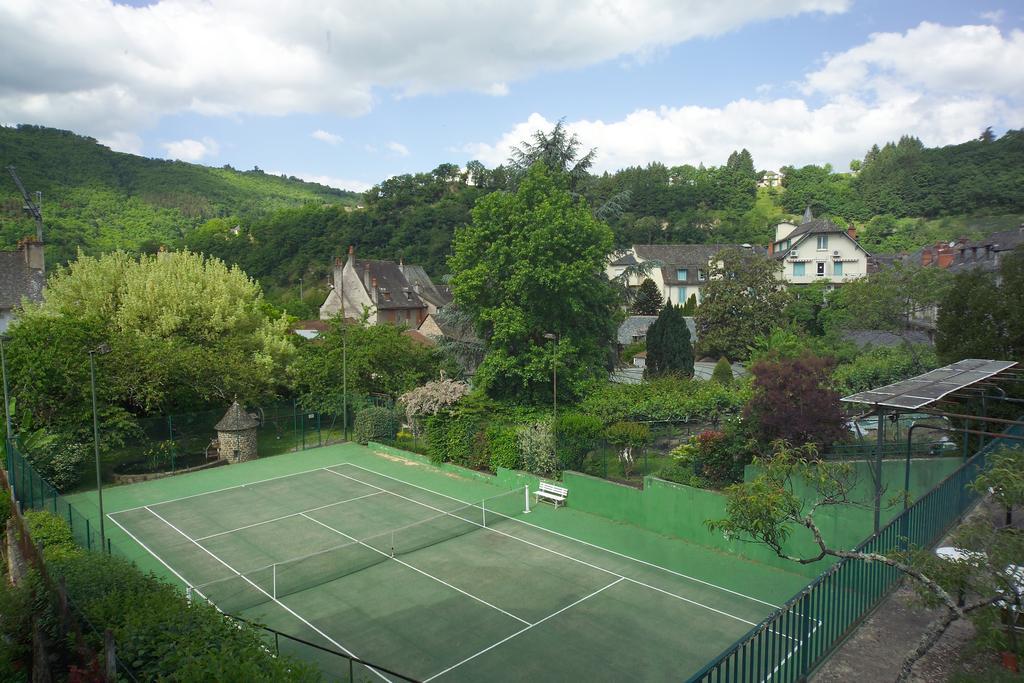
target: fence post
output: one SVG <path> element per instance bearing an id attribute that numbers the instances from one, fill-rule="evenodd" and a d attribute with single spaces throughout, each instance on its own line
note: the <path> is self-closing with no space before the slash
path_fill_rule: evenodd
<path id="1" fill-rule="evenodd" d="M 298 422 L 297 403 L 297 399 L 293 399 L 293 431 L 292 440 L 297 435 L 298 431 Z M 294 449 L 294 445 L 291 447 Z"/>
<path id="2" fill-rule="evenodd" d="M 105 678 L 108 682 L 117 680 L 117 665 L 116 646 L 112 631 L 107 628 L 104 633 L 105 673 Z"/>

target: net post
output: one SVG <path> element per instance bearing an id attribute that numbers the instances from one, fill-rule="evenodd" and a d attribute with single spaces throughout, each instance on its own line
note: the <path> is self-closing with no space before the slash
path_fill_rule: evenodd
<path id="1" fill-rule="evenodd" d="M 393 558 L 395 557 L 395 553 L 394 530 L 392 530 L 391 533 L 391 557 Z"/>
<path id="2" fill-rule="evenodd" d="M 482 524 L 485 529 L 487 527 L 486 510 L 486 499 L 481 501 L 482 519 Z"/>
<path id="3" fill-rule="evenodd" d="M 276 581 L 276 568 L 277 564 L 275 562 L 272 566 L 272 594 L 275 600 L 277 598 Z"/>
<path id="4" fill-rule="evenodd" d="M 193 603 L 193 587 L 187 584 L 186 589 L 186 598 L 189 603 Z"/>
<path id="5" fill-rule="evenodd" d="M 530 513 L 529 486 L 527 483 L 524 487 L 524 502 L 525 500 L 524 514 Z"/>

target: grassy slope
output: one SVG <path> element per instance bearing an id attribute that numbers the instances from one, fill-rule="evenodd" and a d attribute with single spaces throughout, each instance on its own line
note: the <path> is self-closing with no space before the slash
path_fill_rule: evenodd
<path id="1" fill-rule="evenodd" d="M 92 253 L 117 248 L 148 251 L 162 244 L 172 245 L 202 221 L 219 216 L 254 216 L 307 202 L 356 205 L 359 195 L 292 178 L 268 175 L 258 170 L 243 172 L 228 168 L 213 168 L 183 162 L 152 159 L 111 151 L 94 140 L 65 131 L 34 127 L 0 127 L 0 166 L 16 165 L 18 173 L 29 192 L 42 191 L 50 259 L 63 260 L 72 257 L 79 246 Z M 0 180 L 0 247 L 13 245 L 17 239 L 32 232 L 31 222 L 22 214 L 20 196 L 9 176 Z"/>

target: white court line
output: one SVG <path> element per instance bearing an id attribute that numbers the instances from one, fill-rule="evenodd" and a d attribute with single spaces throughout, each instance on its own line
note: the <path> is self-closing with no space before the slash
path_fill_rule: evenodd
<path id="1" fill-rule="evenodd" d="M 342 536 L 368 548 L 413 570 L 472 599 L 484 605 L 500 612 L 524 624 L 531 625 L 531 623 L 514 615 L 509 612 L 424 571 L 396 557 L 371 546 L 321 521 L 308 516 L 304 513 L 300 513 L 304 517 Z"/>
<path id="2" fill-rule="evenodd" d="M 808 644 L 811 638 L 822 625 L 824 621 L 818 620 L 818 624 L 808 633 L 807 642 L 803 643 L 798 642 L 797 644 L 780 663 L 775 666 L 772 670 L 763 680 L 765 682 L 769 681 L 785 663 L 789 661 L 800 648 Z M 795 638 L 789 637 L 793 640 L 797 640 Z"/>
<path id="3" fill-rule="evenodd" d="M 485 648 L 455 664 L 425 679 L 422 683 L 428 683 L 432 680 L 449 672 L 467 662 L 499 646 L 536 626 L 548 620 L 598 594 L 624 580 L 624 577 L 620 577 L 607 585 L 543 618 L 537 622 L 528 626 Z"/>
<path id="4" fill-rule="evenodd" d="M 202 541 L 247 529 L 262 525 L 267 524 L 302 515 L 303 516 L 307 513 L 317 511 L 369 497 L 373 496 L 380 495 L 381 491 L 374 491 L 374 492 L 316 507 L 267 520 L 216 533 L 194 539 L 197 541 Z"/>
<path id="5" fill-rule="evenodd" d="M 484 526 L 470 520 L 464 520 L 481 528 L 556 555 L 641 586 L 667 595 L 696 606 L 751 626 L 758 626 L 757 622 L 750 621 L 729 613 L 693 600 L 650 585 L 630 577 L 623 576 L 615 572 L 590 563 L 585 561 L 493 528 Z M 445 511 L 427 504 L 384 489 L 379 490 L 439 512 Z M 380 488 L 369 482 L 365 482 L 333 470 L 328 470 L 339 476 L 354 480 L 375 488 Z M 505 519 L 514 519 L 503 515 Z"/>
<path id="6" fill-rule="evenodd" d="M 527 522 L 521 519 L 509 517 L 512 521 L 595 548 L 602 551 L 654 568 L 721 591 L 777 609 L 782 607 L 779 605 L 720 586 L 644 560 L 637 558 L 555 531 Z M 328 471 L 334 472 L 332 468 L 346 465 L 357 468 L 369 473 L 384 477 L 409 486 L 465 504 L 470 504 L 457 498 L 443 494 L 361 466 L 350 462 L 346 462 L 326 467 Z"/>
<path id="7" fill-rule="evenodd" d="M 165 561 L 157 554 L 126 528 L 119 522 L 111 517 L 111 521 L 115 524 L 139 545 L 156 559 L 171 572 L 190 589 L 194 589 L 194 586 Z"/>
<path id="8" fill-rule="evenodd" d="M 250 585 L 305 624 L 321 636 L 351 657 L 359 659 L 359 657 L 336 641 L 303 617 L 247 578 L 226 562 L 200 544 L 185 533 L 148 507 L 144 506 L 147 511 L 175 531 L 212 557 Z M 391 681 L 378 672 L 372 671 L 379 677 L 386 681 Z"/>
<path id="9" fill-rule="evenodd" d="M 201 493 L 197 493 L 152 503 L 142 505 L 113 512 L 107 513 L 108 518 L 112 515 L 123 513 L 166 504 L 198 497 L 246 487 L 295 476 L 312 473 L 346 464 L 342 462 L 317 468 L 277 476 L 255 481 L 230 486 Z"/>

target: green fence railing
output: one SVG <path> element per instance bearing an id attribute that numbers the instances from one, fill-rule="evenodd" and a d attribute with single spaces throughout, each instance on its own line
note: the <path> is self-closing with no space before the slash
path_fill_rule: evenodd
<path id="1" fill-rule="evenodd" d="M 897 570 L 884 564 L 845 559 L 837 562 L 772 614 L 689 679 L 691 683 L 741 683 L 770 680 L 774 683 L 804 680 L 824 659 L 852 628 L 858 624 L 888 593 L 903 575 Z M 1009 440 L 997 439 L 991 442 L 877 533 L 857 547 L 858 551 L 884 553 L 910 546 L 931 547 L 980 497 L 968 487 L 985 467 L 987 454 Z M 1024 427 L 1014 426 L 1003 433 L 1024 435 Z"/>
<path id="2" fill-rule="evenodd" d="M 83 548 L 111 553 L 114 546 L 109 538 L 101 538 L 98 526 L 66 500 L 60 492 L 38 473 L 32 464 L 19 449 L 15 439 L 7 439 L 6 444 L 6 467 L 8 479 L 16 499 L 24 510 L 46 510 L 67 520 L 75 540 Z"/>

